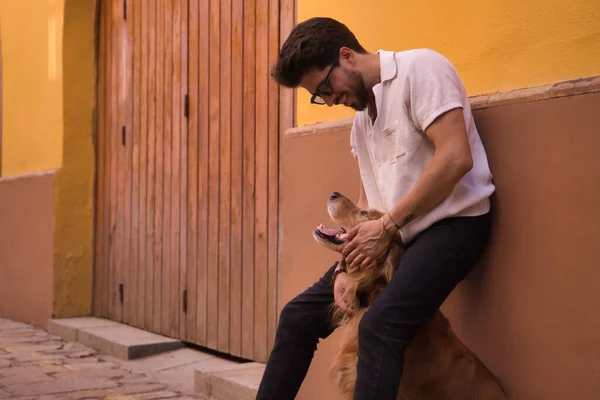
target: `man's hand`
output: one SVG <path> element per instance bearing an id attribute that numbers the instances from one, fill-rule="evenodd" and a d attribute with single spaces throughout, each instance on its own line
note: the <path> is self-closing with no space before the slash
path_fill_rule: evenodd
<path id="1" fill-rule="evenodd" d="M 366 222 L 350 230 L 342 237 L 350 241 L 345 247 L 342 254 L 349 268 L 366 268 L 370 264 L 385 255 L 393 236 L 387 232 L 380 219 Z"/>
<path id="2" fill-rule="evenodd" d="M 345 313 L 352 313 L 349 307 L 344 300 L 344 295 L 346 290 L 347 280 L 347 273 L 341 273 L 336 276 L 334 286 L 334 300 L 336 305 Z"/>

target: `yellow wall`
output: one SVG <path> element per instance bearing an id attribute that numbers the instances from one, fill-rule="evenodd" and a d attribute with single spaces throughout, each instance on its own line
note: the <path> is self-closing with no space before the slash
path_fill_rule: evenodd
<path id="1" fill-rule="evenodd" d="M 95 48 L 94 36 L 96 0 L 0 0 L 0 21 L 3 57 L 3 138 L 2 176 L 17 175 L 48 169 L 57 169 L 54 186 L 53 315 L 59 317 L 89 315 L 91 311 L 93 258 L 93 209 L 94 155 L 92 131 L 95 84 L 94 78 Z"/>
<path id="2" fill-rule="evenodd" d="M 57 168 L 61 166 L 63 126 L 62 113 L 62 40 L 64 0 L 0 0 L 0 32 L 2 43 L 2 94 L 3 98 L 2 165 L 2 175 L 6 176 Z"/>
<path id="3" fill-rule="evenodd" d="M 463 79 L 470 95 L 475 95 L 554 83 L 567 80 L 600 75 L 600 2 L 596 0 L 492 0 L 488 1 L 468 0 L 457 2 L 443 0 L 413 1 L 380 0 L 376 1 L 354 0 L 298 0 L 298 22 L 314 16 L 326 16 L 338 19 L 348 25 L 368 51 L 376 51 L 381 48 L 391 50 L 427 47 L 441 52 L 455 64 Z M 298 125 L 353 116 L 353 111 L 339 106 L 333 108 L 311 105 L 308 94 L 302 89 L 298 91 L 297 121 Z"/>
<path id="4" fill-rule="evenodd" d="M 64 7 L 64 53 L 62 57 L 65 78 L 63 90 L 64 116 L 63 166 L 56 174 L 55 193 L 54 296 L 53 309 L 55 317 L 67 317 L 87 315 L 91 312 L 93 280 L 93 196 L 95 159 L 93 146 L 92 127 L 92 112 L 94 105 L 95 88 L 94 73 L 95 53 L 94 32 L 96 0 L 66 0 Z"/>

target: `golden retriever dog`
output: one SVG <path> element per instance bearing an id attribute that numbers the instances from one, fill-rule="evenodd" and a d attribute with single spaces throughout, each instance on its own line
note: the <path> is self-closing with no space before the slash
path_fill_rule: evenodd
<path id="1" fill-rule="evenodd" d="M 397 400 L 504 400 L 508 397 L 497 378 L 491 373 L 472 351 L 462 343 L 452 330 L 447 318 L 438 310 L 433 317 L 421 330 L 406 349 L 404 369 Z M 398 233 L 396 238 L 388 248 L 386 259 L 362 269 L 348 269 L 346 289 L 344 293 L 344 301 L 354 311 L 345 314 L 333 303 L 332 308 L 333 318 L 339 329 L 343 330 L 340 346 L 331 366 L 330 372 L 343 397 L 349 399 L 353 397 L 358 357 L 358 325 L 369 304 L 375 301 L 390 280 L 403 254 L 403 249 Z M 328 201 L 328 212 L 337 229 L 327 229 L 322 225 L 312 233 L 318 243 L 340 254 L 346 243 L 339 235 L 365 221 L 379 219 L 383 214 L 376 209 L 361 210 L 351 200 L 336 192 Z"/>

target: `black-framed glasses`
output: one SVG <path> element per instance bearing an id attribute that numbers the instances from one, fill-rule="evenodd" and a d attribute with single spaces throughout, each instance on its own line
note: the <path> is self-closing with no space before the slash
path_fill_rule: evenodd
<path id="1" fill-rule="evenodd" d="M 331 73 L 337 64 L 338 60 L 337 56 L 332 63 L 328 72 L 324 78 L 319 84 L 316 91 L 311 98 L 311 104 L 315 104 L 322 105 L 326 104 L 326 101 L 321 97 L 324 95 L 333 95 L 333 90 L 327 82 L 329 78 Z"/>

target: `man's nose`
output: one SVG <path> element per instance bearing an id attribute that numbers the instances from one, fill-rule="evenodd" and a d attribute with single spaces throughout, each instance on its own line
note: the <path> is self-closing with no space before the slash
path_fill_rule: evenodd
<path id="1" fill-rule="evenodd" d="M 326 98 L 325 99 L 326 103 L 329 107 L 336 105 L 336 103 L 335 99 L 336 99 L 335 95 L 328 95 L 324 97 Z"/>

